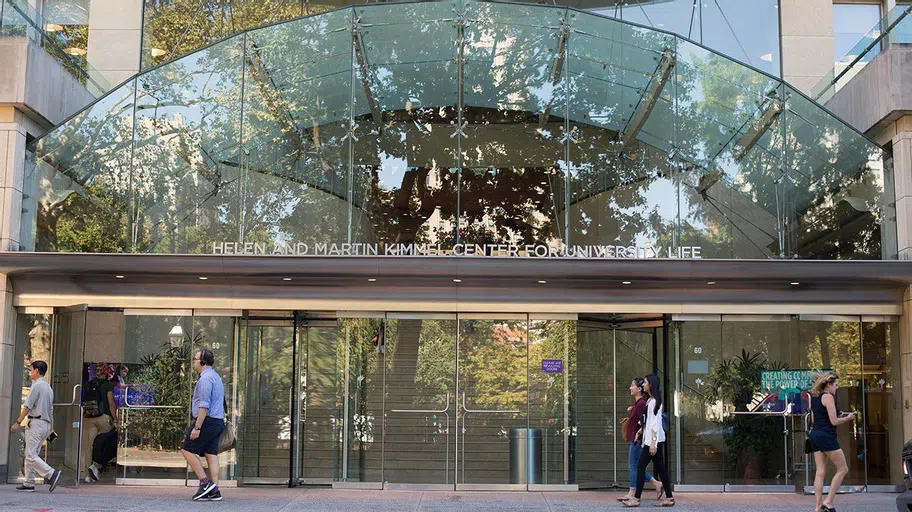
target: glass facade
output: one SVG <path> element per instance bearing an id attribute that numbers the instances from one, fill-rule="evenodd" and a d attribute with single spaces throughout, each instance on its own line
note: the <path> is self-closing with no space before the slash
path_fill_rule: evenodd
<path id="1" fill-rule="evenodd" d="M 238 430 L 237 449 L 221 454 L 222 478 L 245 484 L 325 484 L 343 482 L 398 488 L 453 489 L 456 485 L 527 489 L 526 484 L 577 484 L 580 488 L 627 487 L 629 476 L 623 421 L 631 404 L 630 381 L 650 373 L 659 374 L 671 419 L 667 445 L 671 479 L 678 484 L 719 486 L 758 485 L 802 487 L 813 481 L 814 467 L 802 451 L 808 426 L 809 398 L 804 384 L 793 389 L 769 382 L 765 372 L 784 371 L 803 374 L 829 368 L 841 375 L 837 403 L 842 410 L 861 412 L 861 421 L 837 429 L 850 469 L 845 486 L 901 486 L 903 475 L 899 457 L 902 444 L 898 323 L 895 317 L 752 315 L 695 316 L 582 314 L 578 315 L 224 311 L 93 309 L 83 306 L 18 316 L 13 376 L 24 400 L 30 385 L 25 370 L 32 360 L 48 359 L 61 438 L 49 450 L 49 458 L 65 469 L 65 478 L 86 477 L 78 453 L 80 382 L 84 390 L 100 359 L 116 366 L 119 447 L 115 463 L 103 473 L 102 482 L 127 484 L 154 481 L 195 485 L 177 448 L 186 427 L 194 374 L 190 367 L 193 352 L 204 346 L 212 349 L 226 388 L 227 411 Z M 512 470 L 514 438 L 529 435 L 538 470 L 523 476 Z M 10 482 L 20 477 L 22 446 L 19 435 L 10 435 Z M 14 399 L 11 413 L 16 413 L 22 402 Z"/>
<path id="2" fill-rule="evenodd" d="M 891 177 L 880 148 L 781 81 L 682 38 L 589 13 L 559 7 L 460 1 L 366 6 L 336 10 L 242 33 L 137 76 L 31 145 L 25 175 L 21 245 L 28 251 L 208 253 L 219 243 L 431 243 L 446 251 L 458 243 L 545 244 L 575 247 L 597 245 L 650 245 L 675 253 L 680 246 L 700 246 L 703 258 L 892 259 L 896 253 Z"/>
<path id="3" fill-rule="evenodd" d="M 695 2 L 691 0 L 599 0 L 583 2 L 576 0 L 557 0 L 552 4 L 585 10 L 674 33 L 712 48 L 763 71 L 778 76 L 780 72 L 779 0 L 756 0 L 749 2 L 737 0 L 717 0 L 713 2 Z M 142 70 L 149 68 L 241 31 L 303 16 L 321 13 L 349 5 L 368 3 L 360 0 L 236 0 L 229 5 L 213 0 L 145 0 Z"/>
<path id="4" fill-rule="evenodd" d="M 841 377 L 836 401 L 842 411 L 859 411 L 861 421 L 838 428 L 839 442 L 846 455 L 849 471 L 842 485 L 859 488 L 868 485 L 901 485 L 903 476 L 899 455 L 903 440 L 897 368 L 899 364 L 897 321 L 875 317 L 807 316 L 726 316 L 682 321 L 677 330 L 680 358 L 677 373 L 677 398 L 683 456 L 679 466 L 681 482 L 690 484 L 813 485 L 814 469 L 812 456 L 805 459 L 803 444 L 809 424 L 809 394 L 764 388 L 761 383 L 763 371 L 832 369 Z M 787 402 L 792 404 L 789 414 L 785 414 Z"/>

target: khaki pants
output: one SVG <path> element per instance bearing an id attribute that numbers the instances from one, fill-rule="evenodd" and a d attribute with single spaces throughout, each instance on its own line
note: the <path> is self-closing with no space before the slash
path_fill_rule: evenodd
<path id="1" fill-rule="evenodd" d="M 111 417 L 105 413 L 100 416 L 92 418 L 83 418 L 82 445 L 82 457 L 81 462 L 86 471 L 93 461 L 92 456 L 94 440 L 98 434 L 104 434 L 112 431 Z"/>
<path id="2" fill-rule="evenodd" d="M 48 436 L 51 430 L 50 424 L 46 421 L 38 419 L 29 420 L 29 426 L 24 430 L 25 444 L 25 458 L 24 469 L 27 486 L 33 486 L 35 473 L 44 478 L 48 479 L 53 475 L 54 471 L 40 456 L 40 451 L 43 443 Z"/>

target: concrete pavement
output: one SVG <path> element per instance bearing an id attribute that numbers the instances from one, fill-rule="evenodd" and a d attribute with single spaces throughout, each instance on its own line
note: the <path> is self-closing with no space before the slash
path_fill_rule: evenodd
<path id="1" fill-rule="evenodd" d="M 1 485 L 0 490 L 0 511 L 173 511 L 190 512 L 200 510 L 284 512 L 349 511 L 395 512 L 406 511 L 443 512 L 465 511 L 480 512 L 553 512 L 623 510 L 615 499 L 620 492 L 592 491 L 550 493 L 528 492 L 432 492 L 335 490 L 324 488 L 310 488 L 250 487 L 222 489 L 223 502 L 191 502 L 192 488 L 168 488 L 83 485 L 78 489 L 59 487 L 52 493 L 47 493 L 47 485 L 39 486 L 36 493 L 17 493 L 12 485 Z M 813 512 L 813 497 L 790 494 L 773 495 L 680 493 L 676 497 L 678 504 L 673 510 L 694 512 L 698 511 Z M 894 512 L 896 494 L 872 494 L 841 495 L 836 503 L 840 512 Z M 644 500 L 642 507 L 652 509 L 652 500 Z"/>

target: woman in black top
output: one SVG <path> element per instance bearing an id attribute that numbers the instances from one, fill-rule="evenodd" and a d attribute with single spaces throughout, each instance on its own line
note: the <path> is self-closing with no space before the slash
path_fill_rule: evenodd
<path id="1" fill-rule="evenodd" d="M 811 406 L 813 417 L 813 428 L 807 435 L 815 458 L 816 472 L 814 485 L 815 489 L 816 505 L 815 512 L 835 512 L 834 503 L 835 495 L 848 471 L 845 455 L 839 445 L 835 426 L 855 421 L 856 413 L 841 413 L 835 405 L 835 394 L 838 388 L 838 376 L 830 371 L 819 376 L 811 390 Z M 826 498 L 822 500 L 822 493 L 827 467 L 827 461 L 832 462 L 836 469 L 830 485 L 830 490 Z"/>

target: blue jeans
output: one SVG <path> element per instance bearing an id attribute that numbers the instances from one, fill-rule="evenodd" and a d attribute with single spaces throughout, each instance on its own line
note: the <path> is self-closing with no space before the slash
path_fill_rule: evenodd
<path id="1" fill-rule="evenodd" d="M 628 463 L 630 483 L 629 488 L 637 488 L 637 465 L 643 448 L 641 443 L 637 442 L 631 442 L 629 446 Z M 653 477 L 647 472 L 645 475 L 645 482 L 649 482 L 653 480 Z"/>

